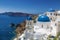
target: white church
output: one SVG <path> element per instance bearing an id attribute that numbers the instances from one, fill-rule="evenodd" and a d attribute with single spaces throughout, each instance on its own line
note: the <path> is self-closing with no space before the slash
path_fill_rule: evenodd
<path id="1" fill-rule="evenodd" d="M 39 16 L 36 18 L 36 23 L 34 23 L 31 17 L 28 17 L 27 21 L 26 22 L 26 29 L 22 35 L 18 37 L 19 39 L 20 40 L 48 40 L 48 36 L 50 36 L 51 39 L 49 40 L 52 40 L 56 37 L 59 32 L 60 34 L 60 10 L 50 10 L 41 15 L 37 15 Z M 59 35 L 59 37 L 60 37 L 60 36 Z"/>

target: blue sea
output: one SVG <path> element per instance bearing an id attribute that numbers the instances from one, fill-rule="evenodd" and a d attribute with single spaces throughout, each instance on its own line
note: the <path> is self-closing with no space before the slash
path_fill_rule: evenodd
<path id="1" fill-rule="evenodd" d="M 1 15 L 0 16 L 0 40 L 11 40 L 16 34 L 14 32 L 15 29 L 11 27 L 10 28 L 10 23 L 18 24 L 24 21 L 25 19 L 26 21 L 27 16 L 18 16 L 20 17 L 13 16 Z"/>

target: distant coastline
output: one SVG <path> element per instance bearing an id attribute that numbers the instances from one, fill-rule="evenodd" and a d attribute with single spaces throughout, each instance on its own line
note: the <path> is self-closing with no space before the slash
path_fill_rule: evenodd
<path id="1" fill-rule="evenodd" d="M 35 15 L 39 15 L 37 14 L 31 14 L 27 13 L 17 12 L 3 12 L 5 13 L 0 13 L 0 15 L 4 15 L 11 16 L 18 16 L 16 17 L 21 16 L 26 16 Z"/>

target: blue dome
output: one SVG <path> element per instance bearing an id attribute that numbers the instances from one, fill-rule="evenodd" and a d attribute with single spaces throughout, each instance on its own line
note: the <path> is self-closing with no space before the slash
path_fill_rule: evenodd
<path id="1" fill-rule="evenodd" d="M 50 22 L 50 21 L 49 17 L 45 15 L 42 15 L 38 17 L 38 21 L 41 22 Z"/>
<path id="2" fill-rule="evenodd" d="M 57 10 L 50 10 L 47 12 L 55 12 Z"/>
<path id="3" fill-rule="evenodd" d="M 27 20 L 32 20 L 32 18 L 33 17 L 29 16 L 28 15 Z"/>

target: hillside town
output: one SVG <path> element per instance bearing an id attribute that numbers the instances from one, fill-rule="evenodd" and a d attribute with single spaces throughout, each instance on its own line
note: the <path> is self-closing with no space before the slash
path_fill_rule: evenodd
<path id="1" fill-rule="evenodd" d="M 50 10 L 44 13 L 45 13 L 37 16 L 37 17 L 35 17 L 35 19 L 33 19 L 33 17 L 30 16 L 26 19 L 26 21 L 24 22 L 25 23 L 25 25 L 24 24 L 21 24 L 23 26 L 19 29 L 19 27 L 17 27 L 16 32 L 19 32 L 17 33 L 17 37 L 16 38 L 14 38 L 14 40 L 60 40 L 60 10 Z M 18 30 L 19 29 L 19 30 Z M 19 31 L 20 30 L 20 31 Z"/>

